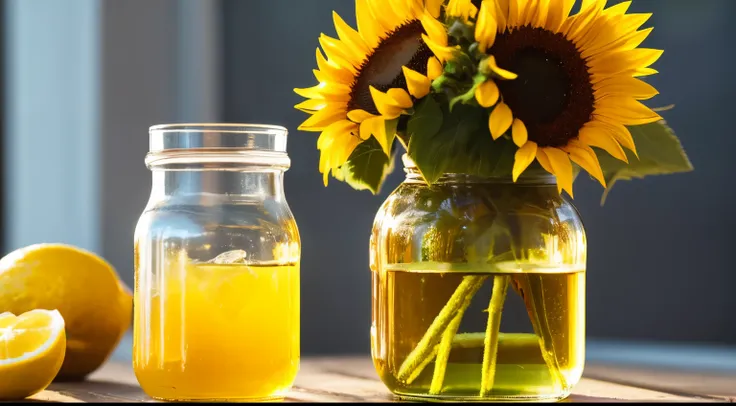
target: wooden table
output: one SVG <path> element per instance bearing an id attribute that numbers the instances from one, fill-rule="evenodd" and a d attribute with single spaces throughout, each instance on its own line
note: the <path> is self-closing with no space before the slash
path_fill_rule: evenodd
<path id="1" fill-rule="evenodd" d="M 657 402 L 736 402 L 736 375 L 711 375 L 658 370 L 637 369 L 599 365 L 587 365 L 584 378 L 565 402 L 609 402 L 634 401 Z M 301 368 L 295 386 L 286 400 L 290 402 L 390 402 L 395 400 L 378 379 L 369 357 L 302 358 Z M 129 362 L 110 361 L 92 375 L 87 382 L 52 384 L 48 389 L 34 396 L 31 400 L 65 402 L 151 402 L 150 398 L 143 393 L 138 385 Z"/>

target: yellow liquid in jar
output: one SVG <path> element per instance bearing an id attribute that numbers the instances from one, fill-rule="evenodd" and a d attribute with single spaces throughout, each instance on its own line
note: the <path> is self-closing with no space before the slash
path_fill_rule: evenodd
<path id="1" fill-rule="evenodd" d="M 552 401 L 565 398 L 581 378 L 584 365 L 585 331 L 584 309 L 585 269 L 536 270 L 531 269 L 526 272 L 481 272 L 443 271 L 428 265 L 423 270 L 411 272 L 401 269 L 387 269 L 385 273 L 372 272 L 374 297 L 373 306 L 373 359 L 380 378 L 389 389 L 400 397 L 413 400 L 485 401 L 517 399 Z M 425 366 L 416 369 L 417 373 L 410 379 L 401 379 L 399 375 L 404 363 L 416 348 L 465 277 L 487 277 L 481 288 L 474 295 L 453 340 L 439 393 L 430 393 L 437 366 L 433 357 Z M 479 395 L 483 374 L 484 350 L 493 279 L 497 275 L 510 277 L 510 283 L 503 304 L 492 391 L 484 396 Z M 451 269 L 452 264 L 442 264 Z"/>
<path id="2" fill-rule="evenodd" d="M 152 275 L 151 281 L 140 280 L 136 296 L 134 354 L 134 369 L 139 382 L 146 393 L 155 398 L 169 400 L 206 400 L 229 399 L 258 400 L 281 399 L 292 385 L 299 367 L 300 351 L 300 323 L 299 264 L 284 265 L 200 264 L 173 262 L 157 277 Z"/>

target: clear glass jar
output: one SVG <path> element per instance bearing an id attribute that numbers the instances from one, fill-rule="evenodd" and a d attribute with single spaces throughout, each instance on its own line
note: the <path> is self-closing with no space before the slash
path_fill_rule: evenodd
<path id="1" fill-rule="evenodd" d="M 200 125 L 163 125 L 150 128 L 150 149 L 145 162 L 152 172 L 151 196 L 135 230 L 134 370 L 142 389 L 153 398 L 164 400 L 265 400 L 282 398 L 292 385 L 299 367 L 300 353 L 300 238 L 295 220 L 284 195 L 283 177 L 290 164 L 286 150 L 287 130 L 277 126 L 204 124 Z"/>
<path id="2" fill-rule="evenodd" d="M 419 400 L 479 401 L 513 401 L 558 400 L 567 397 L 582 375 L 585 353 L 585 294 L 586 238 L 583 225 L 575 206 L 559 194 L 553 177 L 532 170 L 515 184 L 509 179 L 482 179 L 448 173 L 430 187 L 425 183 L 410 160 L 404 156 L 406 179 L 385 201 L 376 216 L 371 238 L 372 304 L 372 357 L 379 376 L 390 391 L 401 398 Z"/>

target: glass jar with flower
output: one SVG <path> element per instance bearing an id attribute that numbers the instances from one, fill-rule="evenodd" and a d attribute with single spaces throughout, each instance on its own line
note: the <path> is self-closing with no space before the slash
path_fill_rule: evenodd
<path id="1" fill-rule="evenodd" d="M 407 178 L 388 197 L 376 215 L 370 241 L 373 292 L 372 355 L 377 372 L 389 390 L 402 398 L 426 400 L 555 400 L 567 397 L 582 376 L 585 354 L 585 282 L 587 243 L 584 224 L 572 201 L 574 181 L 583 170 L 602 185 L 606 196 L 616 181 L 693 170 L 681 143 L 656 110 L 642 104 L 659 93 L 641 78 L 658 72 L 651 68 L 663 51 L 639 47 L 652 28 L 641 28 L 650 15 L 627 13 L 630 1 L 606 8 L 606 0 L 585 0 L 573 14 L 574 0 L 356 0 L 357 31 L 333 15 L 338 38 L 321 35 L 315 74 L 319 85 L 294 91 L 308 99 L 295 107 L 311 115 L 299 129 L 321 132 L 317 144 L 321 154 L 319 168 L 326 184 L 330 176 L 359 189 L 378 193 L 400 147 Z"/>

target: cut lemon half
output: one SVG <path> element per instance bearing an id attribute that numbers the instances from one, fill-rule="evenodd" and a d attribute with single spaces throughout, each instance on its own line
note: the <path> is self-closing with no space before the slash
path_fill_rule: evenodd
<path id="1" fill-rule="evenodd" d="M 0 400 L 20 400 L 31 396 L 47 388 L 59 372 L 64 359 L 66 345 L 65 324 L 63 317 L 57 310 L 44 310 L 38 309 L 29 311 L 18 316 L 8 312 L 0 314 Z"/>

